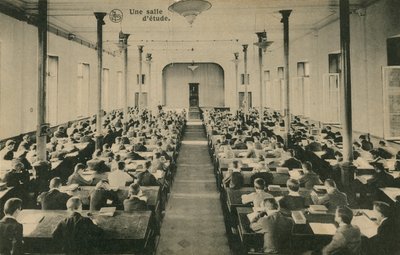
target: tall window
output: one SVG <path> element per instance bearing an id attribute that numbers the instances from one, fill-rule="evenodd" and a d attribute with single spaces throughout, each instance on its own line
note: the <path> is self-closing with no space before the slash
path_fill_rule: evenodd
<path id="1" fill-rule="evenodd" d="M 143 107 L 147 107 L 147 92 L 142 92 L 141 95 L 141 102 L 142 102 L 141 106 Z M 135 107 L 138 107 L 139 103 L 139 92 L 136 92 L 135 95 Z"/>
<path id="2" fill-rule="evenodd" d="M 239 101 L 240 107 L 244 109 L 245 93 L 246 92 L 239 92 Z M 252 92 L 248 92 L 248 107 L 251 108 L 252 106 Z"/>
<path id="3" fill-rule="evenodd" d="M 46 101 L 46 106 L 47 122 L 51 124 L 53 126 L 58 124 L 58 118 L 57 120 L 58 110 L 58 57 L 56 56 L 48 56 L 47 61 L 48 62 L 47 83 L 46 94 L 47 92 Z"/>
<path id="4" fill-rule="evenodd" d="M 103 103 L 103 110 L 107 111 L 106 112 L 110 111 L 110 106 L 111 108 L 110 101 L 110 94 L 109 73 L 109 69 L 107 68 L 103 68 Z"/>
<path id="5" fill-rule="evenodd" d="M 80 118 L 85 117 L 89 115 L 89 99 L 90 77 L 90 65 L 85 63 L 79 63 L 78 66 L 77 87 L 77 117 Z"/>
<path id="6" fill-rule="evenodd" d="M 394 37 L 396 38 L 391 38 L 387 39 L 387 52 L 388 66 L 400 66 L 400 37 Z"/>
<path id="7" fill-rule="evenodd" d="M 329 74 L 324 74 L 323 79 L 323 122 L 333 124 L 340 124 L 340 81 L 339 77 L 340 69 L 341 57 L 340 53 L 334 53 L 328 55 L 329 65 Z"/>
<path id="8" fill-rule="evenodd" d="M 117 99 L 117 107 L 122 109 L 124 106 L 124 98 L 122 97 L 126 96 L 123 94 L 124 88 L 123 77 L 123 73 L 122 71 L 118 71 L 117 74 L 117 83 L 118 91 L 117 96 L 118 94 L 116 101 Z"/>
<path id="9" fill-rule="evenodd" d="M 308 104 L 310 103 L 309 96 L 310 98 L 309 83 L 309 62 L 297 62 L 297 77 L 293 77 L 292 84 L 290 87 L 290 92 L 291 106 L 292 112 L 296 115 L 305 115 L 306 102 Z"/>
<path id="10" fill-rule="evenodd" d="M 145 85 L 145 74 L 142 74 L 142 83 L 140 84 Z M 137 74 L 137 85 L 139 85 L 139 74 Z"/>
<path id="11" fill-rule="evenodd" d="M 264 91 L 265 99 L 265 103 L 266 107 L 271 108 L 272 108 L 273 104 L 272 106 L 273 97 L 272 90 L 272 85 L 271 81 L 270 72 L 269 70 L 265 71 L 264 72 L 264 79 L 265 93 Z"/>

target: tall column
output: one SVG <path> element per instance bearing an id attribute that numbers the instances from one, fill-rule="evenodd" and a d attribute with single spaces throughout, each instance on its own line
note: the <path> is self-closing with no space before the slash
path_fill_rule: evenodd
<path id="1" fill-rule="evenodd" d="M 138 102 L 138 108 L 140 112 L 142 105 L 142 61 L 143 47 L 144 47 L 143 45 L 139 45 L 138 47 L 139 55 L 139 85 Z"/>
<path id="2" fill-rule="evenodd" d="M 264 88 L 263 81 L 263 53 L 262 42 L 267 40 L 266 39 L 267 35 L 265 31 L 263 32 L 257 32 L 259 47 L 258 51 L 259 57 L 259 73 L 260 85 L 259 83 L 260 91 L 259 97 L 260 105 L 259 122 L 259 126 L 260 132 L 262 127 L 262 122 L 264 110 L 264 99 L 263 94 L 264 96 L 264 91 L 263 86 Z"/>
<path id="3" fill-rule="evenodd" d="M 289 17 L 292 11 L 293 10 L 281 10 L 280 12 L 282 16 L 282 18 L 281 22 L 283 23 L 284 27 L 284 57 L 285 85 L 285 91 L 284 96 L 286 100 L 285 103 L 284 113 L 285 117 L 285 139 L 286 145 L 288 144 L 288 140 L 290 129 L 291 120 L 290 111 L 290 100 L 289 79 Z"/>
<path id="4" fill-rule="evenodd" d="M 38 47 L 39 45 L 38 54 L 38 79 L 37 110 L 37 131 L 36 135 L 37 145 L 37 156 L 39 161 L 47 161 L 46 148 L 46 144 L 47 132 L 45 132 L 46 126 L 46 109 L 47 67 L 47 20 L 48 22 L 47 13 L 48 4 L 47 0 L 39 0 L 38 5 L 39 14 L 38 17 Z"/>
<path id="5" fill-rule="evenodd" d="M 240 108 L 239 93 L 238 75 L 238 66 L 240 61 L 239 58 L 239 53 L 235 51 L 234 56 L 235 57 L 233 61 L 235 65 L 235 94 L 234 99 L 235 97 L 235 105 L 236 111 Z"/>
<path id="6" fill-rule="evenodd" d="M 97 50 L 98 68 L 98 72 L 97 95 L 97 105 L 96 128 L 96 149 L 102 149 L 102 118 L 103 114 L 102 105 L 102 96 L 103 74 L 103 25 L 105 25 L 104 18 L 106 15 L 106 13 L 99 12 L 95 12 L 94 14 L 97 20 Z"/>
<path id="7" fill-rule="evenodd" d="M 341 64 L 341 70 L 340 74 L 341 78 L 341 83 L 343 84 L 342 91 L 342 109 L 343 141 L 343 158 L 345 165 L 342 170 L 342 184 L 346 187 L 348 187 L 351 176 L 351 169 L 350 167 L 353 160 L 352 141 L 352 112 L 351 89 L 351 77 L 350 54 L 350 17 L 349 0 L 340 0 L 340 35 L 341 55 L 342 59 Z"/>
<path id="8" fill-rule="evenodd" d="M 152 89 L 151 88 L 152 84 L 151 77 L 151 69 L 152 59 L 152 55 L 151 53 L 147 53 L 146 58 L 146 62 L 148 65 L 148 84 L 147 88 L 148 94 L 148 109 L 155 109 L 153 104 L 151 102 L 152 95 L 151 94 Z"/>
<path id="9" fill-rule="evenodd" d="M 249 82 L 247 78 L 247 50 L 248 46 L 249 45 L 245 44 L 241 46 L 243 46 L 244 58 L 244 75 L 243 79 L 245 87 L 244 104 L 244 112 L 246 120 L 247 120 L 248 110 L 249 112 L 248 94 L 248 84 Z"/>
<path id="10" fill-rule="evenodd" d="M 120 39 L 123 41 L 121 42 L 124 48 L 124 87 L 123 92 L 124 90 L 123 101 L 123 106 L 124 118 L 125 122 L 128 121 L 128 39 L 130 35 L 131 34 L 127 34 L 120 32 Z"/>

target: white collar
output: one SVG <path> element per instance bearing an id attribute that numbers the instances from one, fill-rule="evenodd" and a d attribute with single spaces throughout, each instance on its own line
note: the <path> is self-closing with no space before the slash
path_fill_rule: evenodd
<path id="1" fill-rule="evenodd" d="M 14 216 L 10 215 L 6 215 L 2 218 L 4 219 L 8 218 L 16 220 L 16 218 Z"/>

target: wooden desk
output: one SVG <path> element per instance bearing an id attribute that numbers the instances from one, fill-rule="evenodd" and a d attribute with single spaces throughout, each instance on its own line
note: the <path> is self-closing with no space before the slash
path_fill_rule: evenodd
<path id="1" fill-rule="evenodd" d="M 286 183 L 289 178 L 290 178 L 289 174 L 277 173 L 273 171 L 271 171 L 273 178 L 272 184 L 275 185 L 286 186 Z M 244 171 L 242 172 L 244 179 L 244 185 L 251 186 L 254 184 L 250 183 L 251 177 L 253 174 L 253 172 L 248 171 Z M 222 180 L 226 178 L 225 177 L 227 173 L 227 171 L 223 171 L 222 174 Z"/>
<path id="2" fill-rule="evenodd" d="M 386 188 L 382 188 L 378 189 L 386 196 L 386 198 L 390 199 L 393 203 L 397 202 L 396 197 L 399 196 L 400 196 L 400 188 L 390 187 L 384 187 Z"/>
<path id="3" fill-rule="evenodd" d="M 141 186 L 141 190 L 142 190 L 144 195 L 148 198 L 147 203 L 150 209 L 154 212 L 157 207 L 159 202 L 159 197 L 160 187 L 158 186 Z M 77 190 L 73 191 L 69 191 L 68 193 L 73 196 L 77 196 L 81 198 L 83 205 L 89 205 L 90 203 L 90 195 L 95 188 L 94 186 L 80 186 Z M 123 205 L 123 201 L 128 197 L 129 189 L 130 188 L 126 186 L 124 187 L 119 187 L 117 191 L 116 192 L 118 199 L 118 203 L 122 205 Z"/>
<path id="4" fill-rule="evenodd" d="M 139 251 L 144 249 L 148 240 L 152 233 L 150 221 L 151 219 L 151 211 L 143 211 L 128 213 L 121 211 L 117 211 L 113 217 L 99 215 L 98 212 L 92 212 L 91 218 L 95 219 L 99 227 L 103 229 L 104 233 L 104 239 L 102 242 L 101 252 L 117 252 L 134 250 Z M 69 212 L 61 210 L 22 210 L 18 218 L 19 221 L 23 222 L 23 219 L 31 218 L 35 216 L 43 217 L 39 222 L 23 223 L 24 228 L 24 233 L 23 235 L 25 244 L 24 246 L 25 252 L 37 252 L 42 253 L 57 252 L 55 249 L 56 245 L 52 237 L 52 233 L 59 222 L 69 216 Z M 83 211 L 82 215 L 87 216 L 88 211 Z"/>
<path id="5" fill-rule="evenodd" d="M 236 208 L 241 207 L 252 207 L 251 203 L 245 204 L 242 203 L 242 198 L 241 200 L 242 195 L 249 194 L 256 191 L 253 187 L 245 187 L 237 190 L 226 188 L 227 200 L 226 202 L 230 211 L 232 211 Z M 281 187 L 281 191 L 269 191 L 267 192 L 275 197 L 277 197 L 287 195 L 289 192 L 287 188 L 285 187 Z M 310 195 L 310 191 L 304 188 L 300 188 L 299 192 L 301 196 L 305 197 L 305 198 L 309 196 Z"/>
<path id="6" fill-rule="evenodd" d="M 331 239 L 332 235 L 315 235 L 309 224 L 310 223 L 334 223 L 334 212 L 329 212 L 326 214 L 312 214 L 305 212 L 304 214 L 307 220 L 307 224 L 294 224 L 292 231 L 294 246 L 304 248 L 309 245 L 309 249 L 313 249 L 313 244 L 317 244 L 321 241 L 327 244 Z M 238 230 L 240 238 L 244 247 L 249 248 L 261 248 L 263 243 L 263 234 L 254 232 L 250 227 L 250 222 L 246 214 L 253 213 L 252 208 L 246 207 L 239 207 L 236 208 L 238 215 Z M 362 213 L 368 210 L 353 210 L 354 214 Z M 363 225 L 358 225 L 360 228 L 363 234 Z M 354 218 L 359 216 L 354 216 Z M 314 241 L 318 240 L 318 242 Z"/>

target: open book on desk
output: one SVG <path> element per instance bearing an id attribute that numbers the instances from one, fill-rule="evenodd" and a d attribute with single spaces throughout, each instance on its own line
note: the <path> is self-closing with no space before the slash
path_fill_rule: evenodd
<path id="1" fill-rule="evenodd" d="M 336 231 L 336 227 L 334 224 L 330 223 L 309 223 L 310 226 L 314 234 L 319 235 L 334 235 Z"/>
<path id="2" fill-rule="evenodd" d="M 378 227 L 378 225 L 373 221 L 366 216 L 365 215 L 361 215 L 359 216 L 354 216 L 352 220 L 352 224 L 359 227 L 362 234 L 368 238 L 370 238 L 376 235 L 377 235 Z"/>
<path id="3" fill-rule="evenodd" d="M 116 211 L 116 207 L 102 207 L 99 212 L 99 215 L 106 216 L 112 216 L 110 217 L 114 216 L 114 215 Z"/>

